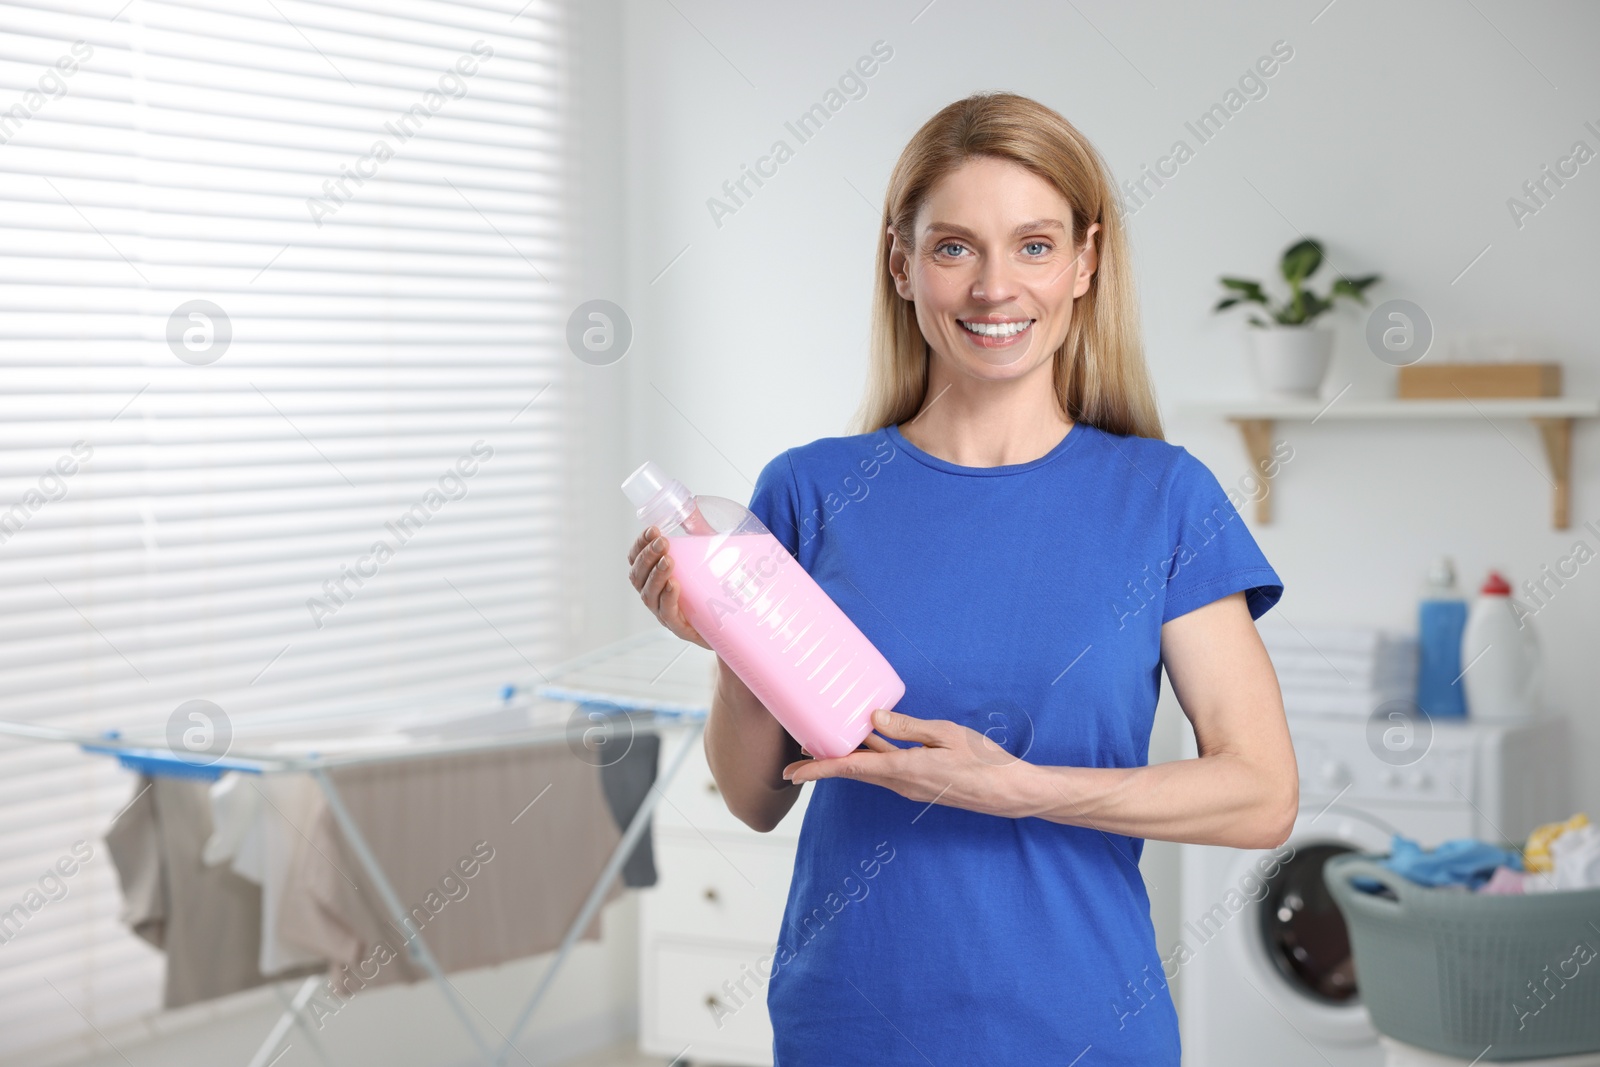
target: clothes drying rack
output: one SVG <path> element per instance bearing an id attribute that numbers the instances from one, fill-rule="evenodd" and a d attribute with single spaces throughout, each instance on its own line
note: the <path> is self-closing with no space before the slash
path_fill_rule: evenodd
<path id="1" fill-rule="evenodd" d="M 433 981 L 488 1066 L 502 1067 L 509 1055 L 645 830 L 654 809 L 703 730 L 712 699 L 714 654 L 657 628 L 611 644 L 543 673 L 543 684 L 459 691 L 423 702 L 396 700 L 345 706 L 311 716 L 301 709 L 238 716 L 227 751 L 219 756 L 182 750 L 169 744 L 164 730 L 93 733 L 0 720 L 0 736 L 77 745 L 85 752 L 111 757 L 142 774 L 212 780 L 229 771 L 257 774 L 308 773 L 322 791 L 335 822 L 399 928 L 406 931 L 406 910 L 328 774 L 336 768 L 535 746 L 567 744 L 608 721 L 619 720 L 631 731 L 648 734 L 683 728 L 685 740 L 662 767 L 514 1023 L 495 1046 L 485 1036 L 416 928 L 404 944 L 408 955 Z M 284 1010 L 250 1062 L 250 1067 L 266 1067 L 292 1029 L 298 1027 L 319 1059 L 328 1061 L 303 1013 L 325 975 L 307 977 L 291 998 L 272 982 Z"/>

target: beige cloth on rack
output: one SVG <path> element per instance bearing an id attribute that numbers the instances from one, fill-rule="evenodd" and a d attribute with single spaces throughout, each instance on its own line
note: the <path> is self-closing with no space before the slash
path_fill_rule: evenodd
<path id="1" fill-rule="evenodd" d="M 212 831 L 208 782 L 140 775 L 133 800 L 108 829 L 105 840 L 123 891 L 123 920 L 139 936 L 164 951 L 166 959 L 163 1005 L 174 1008 L 260 985 L 268 980 L 257 969 L 261 931 L 261 896 L 259 887 L 224 866 L 206 866 L 201 852 Z"/>
<path id="2" fill-rule="evenodd" d="M 336 787 L 404 907 L 410 910 L 407 924 L 397 928 L 352 848 L 345 842 L 320 790 L 309 807 L 307 824 L 293 856 L 278 916 L 277 937 L 330 960 L 330 976 L 341 993 L 368 985 L 425 978 L 427 973 L 406 954 L 405 941 L 412 932 L 420 933 L 445 973 L 491 965 L 555 949 L 622 837 L 603 794 L 599 770 L 558 745 L 363 765 L 330 772 Z M 592 941 L 600 936 L 598 913 L 581 936 Z M 614 880 L 605 898 L 609 903 L 623 892 L 620 881 Z"/>

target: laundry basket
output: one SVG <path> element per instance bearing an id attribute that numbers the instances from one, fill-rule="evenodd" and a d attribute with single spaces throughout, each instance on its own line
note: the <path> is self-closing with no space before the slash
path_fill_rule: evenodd
<path id="1" fill-rule="evenodd" d="M 1373 861 L 1380 857 L 1352 854 L 1330 859 L 1322 874 L 1347 924 L 1360 995 L 1377 1030 L 1401 1042 L 1467 1060 L 1508 1061 L 1600 1051 L 1600 888 L 1525 895 L 1489 895 L 1424 887 Z M 1352 878 L 1369 878 L 1384 884 L 1398 899 L 1363 892 L 1351 883 Z"/>

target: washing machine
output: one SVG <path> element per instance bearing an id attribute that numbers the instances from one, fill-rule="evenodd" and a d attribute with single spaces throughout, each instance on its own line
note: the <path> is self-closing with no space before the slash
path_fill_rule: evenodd
<path id="1" fill-rule="evenodd" d="M 1395 831 L 1430 847 L 1457 836 L 1518 843 L 1535 825 L 1570 815 L 1564 720 L 1549 715 L 1519 723 L 1405 723 L 1301 716 L 1289 718 L 1301 784 L 1300 813 L 1287 843 L 1274 851 L 1182 845 L 1182 914 L 1178 942 L 1163 953 L 1179 1007 L 1186 1067 L 1279 1067 L 1293 1062 L 1333 1067 L 1382 1067 L 1386 1059 L 1357 989 L 1345 926 L 1322 880 L 1322 867 L 1329 858 L 1350 851 L 1387 853 Z M 1196 754 L 1191 732 L 1186 754 Z"/>

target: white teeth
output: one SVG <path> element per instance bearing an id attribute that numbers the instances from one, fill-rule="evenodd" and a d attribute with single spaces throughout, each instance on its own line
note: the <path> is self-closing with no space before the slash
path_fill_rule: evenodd
<path id="1" fill-rule="evenodd" d="M 1031 324 L 1031 320 L 1026 320 L 1008 323 L 981 323 L 958 320 L 963 327 L 969 331 L 984 336 L 1002 338 L 1014 336 Z"/>

